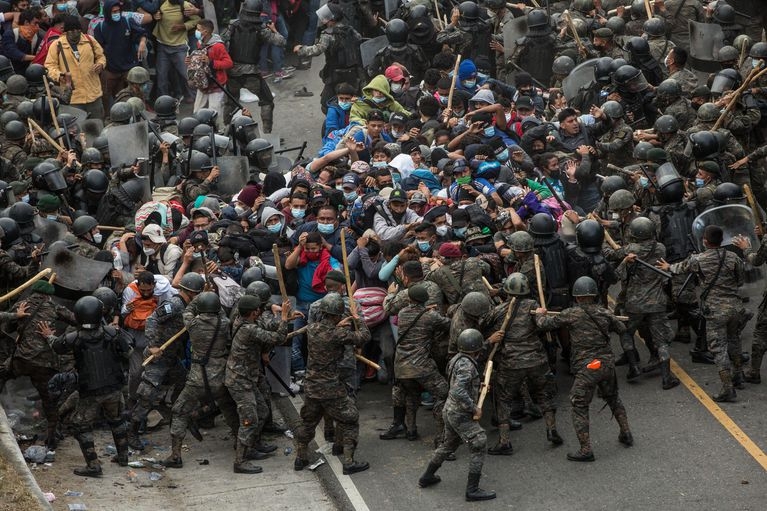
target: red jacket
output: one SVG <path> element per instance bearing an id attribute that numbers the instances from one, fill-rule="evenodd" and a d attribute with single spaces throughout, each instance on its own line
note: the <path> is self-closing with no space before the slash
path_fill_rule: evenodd
<path id="1" fill-rule="evenodd" d="M 226 85 L 228 78 L 226 70 L 233 68 L 233 62 L 221 38 L 217 34 L 213 34 L 209 40 L 204 44 L 198 41 L 198 48 L 202 49 L 203 47 L 206 49 L 211 67 L 215 72 L 215 79 L 222 85 Z M 207 91 L 217 90 L 218 88 L 214 83 Z"/>
<path id="2" fill-rule="evenodd" d="M 56 39 L 62 35 L 62 31 L 55 27 L 48 29 L 39 47 L 39 49 L 32 63 L 37 64 L 44 65 L 48 52 L 50 46 Z"/>

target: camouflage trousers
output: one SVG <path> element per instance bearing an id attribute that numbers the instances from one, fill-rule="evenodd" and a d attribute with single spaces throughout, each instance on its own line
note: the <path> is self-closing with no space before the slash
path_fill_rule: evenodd
<path id="1" fill-rule="evenodd" d="M 128 423 L 121 417 L 124 406 L 124 398 L 121 390 L 116 390 L 108 393 L 96 395 L 88 394 L 80 395 L 75 411 L 72 417 L 70 426 L 79 445 L 86 463 L 90 466 L 99 464 L 98 457 L 95 448 L 92 431 L 93 423 L 104 417 L 111 430 L 117 451 L 127 453 L 127 443 Z"/>
<path id="2" fill-rule="evenodd" d="M 177 398 L 183 388 L 188 373 L 178 359 L 167 357 L 162 357 L 145 367 L 136 392 L 136 402 L 131 411 L 131 421 L 139 422 L 145 419 L 148 412 L 158 405 L 165 391 L 164 386 L 173 386 L 173 398 Z M 177 399 L 172 399 L 173 403 Z"/>
<path id="3" fill-rule="evenodd" d="M 761 306 L 759 311 L 753 333 L 752 348 L 751 346 L 752 356 L 757 355 L 762 355 L 767 352 L 767 307 Z M 766 296 L 763 300 L 767 299 Z"/>
<path id="4" fill-rule="evenodd" d="M 737 364 L 736 370 L 740 370 L 740 362 L 742 354 L 742 344 L 740 336 L 741 324 L 741 316 L 746 312 L 740 307 L 731 307 L 725 305 L 718 307 L 716 311 L 706 315 L 706 336 L 709 351 L 713 354 L 718 371 L 729 370 L 731 365 L 730 358 Z"/>
<path id="5" fill-rule="evenodd" d="M 541 412 L 555 412 L 555 407 L 553 403 L 550 385 L 547 375 L 550 369 L 548 363 L 526 368 L 513 369 L 505 366 L 501 363 L 498 370 L 494 372 L 495 380 L 494 390 L 497 394 L 497 419 L 499 424 L 510 424 L 512 409 L 512 402 L 521 400 L 523 392 L 523 385 L 527 383 L 527 388 L 533 401 L 541 406 Z"/>
<path id="6" fill-rule="evenodd" d="M 10 363 L 12 377 L 28 376 L 32 384 L 39 394 L 41 399 L 43 411 L 47 422 L 49 430 L 55 429 L 59 419 L 56 401 L 49 395 L 48 382 L 59 371 L 49 367 L 40 366 L 22 358 L 14 357 Z M 0 388 L 4 382 L 0 382 Z"/>
<path id="7" fill-rule="evenodd" d="M 651 341 L 657 350 L 659 360 L 664 361 L 670 359 L 669 346 L 673 337 L 673 331 L 670 322 L 667 318 L 667 312 L 663 312 L 641 313 L 629 313 L 629 319 L 626 325 L 626 330 L 620 337 L 621 345 L 624 351 L 628 351 L 635 348 L 634 339 L 634 334 L 643 327 L 649 332 Z"/>
<path id="8" fill-rule="evenodd" d="M 594 370 L 584 367 L 578 369 L 570 392 L 570 399 L 572 407 L 572 415 L 573 425 L 576 433 L 588 433 L 590 424 L 589 413 L 589 406 L 593 399 L 595 390 L 598 390 L 598 394 L 607 404 L 615 417 L 625 416 L 625 409 L 619 397 L 616 373 L 613 364 L 602 362 L 602 366 L 598 369 Z"/>
<path id="9" fill-rule="evenodd" d="M 339 375 L 341 380 L 345 385 L 350 398 L 356 403 L 357 375 L 356 367 L 352 368 L 348 367 L 339 367 Z M 326 438 L 336 438 L 335 431 L 335 420 L 326 412 L 323 418 L 323 425 Z M 338 438 L 340 443 L 341 437 L 339 434 Z"/>
<path id="10" fill-rule="evenodd" d="M 235 403 L 239 420 L 238 440 L 243 444 L 249 447 L 254 447 L 260 438 L 261 432 L 269 412 L 268 404 L 258 385 L 245 379 L 233 378 L 227 380 L 227 388 L 231 397 Z"/>
<path id="11" fill-rule="evenodd" d="M 478 421 L 474 421 L 471 413 L 460 411 L 453 411 L 446 408 L 442 410 L 445 426 L 443 443 L 433 452 L 430 463 L 441 465 L 451 453 L 455 451 L 461 444 L 466 443 L 470 450 L 469 473 L 480 473 L 484 462 L 487 440 L 486 432 L 481 426 Z"/>
<path id="12" fill-rule="evenodd" d="M 356 403 L 350 396 L 328 399 L 319 399 L 305 396 L 303 405 L 300 412 L 301 423 L 294 433 L 294 441 L 298 458 L 307 459 L 308 455 L 308 444 L 314 439 L 316 427 L 326 414 L 335 421 L 336 427 L 335 438 L 341 441 L 344 451 L 344 456 L 347 461 L 352 461 L 359 435 L 359 415 Z"/>
<path id="13" fill-rule="evenodd" d="M 434 399 L 434 404 L 432 410 L 436 426 L 436 432 L 435 436 L 438 442 L 442 441 L 444 429 L 443 412 L 444 404 L 448 394 L 448 383 L 442 375 L 435 371 L 418 378 L 401 379 L 397 382 L 402 388 L 404 395 L 404 404 L 406 412 L 405 417 L 405 424 L 408 431 L 416 431 L 417 428 L 416 419 L 417 410 L 420 404 L 421 391 L 425 391 L 430 393 Z"/>

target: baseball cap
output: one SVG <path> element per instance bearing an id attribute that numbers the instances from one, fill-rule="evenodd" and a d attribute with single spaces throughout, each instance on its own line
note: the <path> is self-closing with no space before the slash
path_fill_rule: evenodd
<path id="1" fill-rule="evenodd" d="M 401 189 L 394 189 L 389 196 L 389 202 L 401 202 L 406 203 L 408 199 L 406 193 Z"/>
<path id="2" fill-rule="evenodd" d="M 534 106 L 531 98 L 527 96 L 520 96 L 515 103 L 515 106 L 517 110 L 523 109 L 528 110 L 533 110 Z"/>
<path id="3" fill-rule="evenodd" d="M 385 115 L 384 114 L 381 110 L 377 109 L 373 109 L 368 113 L 367 120 L 370 121 L 386 121 Z"/>
<path id="4" fill-rule="evenodd" d="M 410 200 L 410 203 L 422 204 L 426 204 L 427 201 L 426 198 L 422 192 L 415 192 L 412 196 Z"/>
<path id="5" fill-rule="evenodd" d="M 359 160 L 352 163 L 350 168 L 354 172 L 360 174 L 367 174 L 370 170 L 370 165 L 366 162 L 362 160 Z"/>
<path id="6" fill-rule="evenodd" d="M 396 65 L 391 65 L 386 68 L 384 75 L 389 80 L 397 82 L 405 79 L 404 73 L 400 67 Z"/>
<path id="7" fill-rule="evenodd" d="M 164 235 L 160 226 L 156 224 L 149 224 L 144 227 L 141 232 L 141 238 L 148 238 L 151 242 L 156 243 L 165 243 L 166 239 Z M 206 232 L 204 231 L 195 231 L 198 232 Z M 207 238 L 207 232 L 206 235 Z"/>
<path id="8" fill-rule="evenodd" d="M 389 123 L 392 124 L 405 125 L 407 120 L 405 116 L 401 113 L 394 113 L 390 116 L 389 121 Z"/>
<path id="9" fill-rule="evenodd" d="M 359 178 L 356 174 L 352 173 L 348 173 L 343 176 L 342 182 L 342 187 L 345 188 L 349 187 L 350 188 L 357 188 L 359 185 Z"/>
<path id="10" fill-rule="evenodd" d="M 203 230 L 197 230 L 199 231 L 194 231 L 190 234 L 189 238 L 191 245 L 196 245 L 200 243 L 209 244 L 209 240 L 207 231 Z"/>
<path id="11" fill-rule="evenodd" d="M 311 203 L 324 202 L 327 200 L 327 193 L 321 188 L 316 188 L 311 191 Z"/>

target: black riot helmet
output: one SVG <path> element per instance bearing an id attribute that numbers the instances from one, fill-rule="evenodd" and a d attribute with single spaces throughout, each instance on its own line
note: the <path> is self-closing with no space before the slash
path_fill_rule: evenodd
<path id="1" fill-rule="evenodd" d="M 461 18 L 466 21 L 475 21 L 479 19 L 479 8 L 476 2 L 468 0 L 459 4 L 458 8 Z"/>
<path id="2" fill-rule="evenodd" d="M 81 158 L 81 162 L 83 165 L 96 164 L 103 164 L 104 162 L 103 156 L 99 150 L 94 147 L 90 147 L 83 150 Z"/>
<path id="3" fill-rule="evenodd" d="M 75 304 L 73 310 L 76 322 L 81 328 L 90 330 L 97 329 L 101 324 L 103 317 L 104 305 L 100 299 L 94 296 L 86 296 L 79 299 Z"/>
<path id="4" fill-rule="evenodd" d="M 94 139 L 93 143 L 93 147 L 99 151 L 105 159 L 108 158 L 109 151 L 109 147 L 108 140 L 106 135 L 100 135 Z"/>
<path id="5" fill-rule="evenodd" d="M 752 59 L 767 59 L 767 42 L 757 42 L 752 46 L 750 50 L 749 55 Z"/>
<path id="6" fill-rule="evenodd" d="M 601 84 L 605 85 L 610 84 L 611 80 L 611 75 L 613 72 L 613 59 L 609 57 L 601 57 L 596 60 L 594 71 L 596 80 Z"/>
<path id="7" fill-rule="evenodd" d="M 685 190 L 683 181 L 674 165 L 670 162 L 666 162 L 659 166 L 655 171 L 655 179 L 658 198 L 662 204 L 673 204 L 681 202 L 683 199 Z"/>
<path id="8" fill-rule="evenodd" d="M 719 205 L 734 204 L 744 204 L 745 198 L 742 187 L 740 185 L 730 182 L 726 182 L 718 185 L 713 192 L 713 201 Z"/>
<path id="9" fill-rule="evenodd" d="M 4 209 L 8 207 L 15 202 L 15 195 L 12 188 L 6 181 L 0 180 L 0 208 Z"/>
<path id="10" fill-rule="evenodd" d="M 0 217 L 0 228 L 4 232 L 4 236 L 0 240 L 0 246 L 5 250 L 9 248 L 16 240 L 18 240 L 21 234 L 18 224 L 14 219 L 7 217 Z"/>
<path id="11" fill-rule="evenodd" d="M 14 70 L 11 61 L 5 55 L 0 55 L 0 81 L 6 81 L 10 76 L 14 75 Z"/>
<path id="12" fill-rule="evenodd" d="M 714 131 L 701 131 L 689 134 L 689 140 L 692 147 L 692 154 L 697 161 L 712 159 L 716 158 L 720 153 L 720 140 Z"/>
<path id="13" fill-rule="evenodd" d="M 572 297 L 593 297 L 599 295 L 597 283 L 590 277 L 586 276 L 582 276 L 577 279 L 573 285 L 572 292 Z"/>
<path id="14" fill-rule="evenodd" d="M 144 197 L 146 191 L 145 184 L 145 180 L 140 178 L 132 178 L 124 182 L 118 187 L 119 193 L 123 194 L 130 201 L 136 203 L 140 202 Z"/>
<path id="15" fill-rule="evenodd" d="M 29 85 L 33 87 L 39 87 L 43 86 L 43 78 L 46 74 L 46 71 L 43 65 L 33 63 L 29 65 L 25 71 L 24 75 Z"/>
<path id="16" fill-rule="evenodd" d="M 665 23 L 663 19 L 658 17 L 654 17 L 644 22 L 643 27 L 643 31 L 650 36 L 657 37 L 664 36 L 666 31 Z"/>
<path id="17" fill-rule="evenodd" d="M 402 19 L 394 18 L 386 24 L 385 34 L 390 45 L 397 47 L 403 46 L 407 43 L 408 35 L 408 26 Z"/>
<path id="18" fill-rule="evenodd" d="M 588 219 L 580 222 L 576 226 L 576 239 L 578 245 L 584 253 L 593 254 L 597 254 L 601 252 L 602 246 L 604 239 L 604 228 L 597 220 Z"/>
<path id="19" fill-rule="evenodd" d="M 157 98 L 154 103 L 154 109 L 158 119 L 175 119 L 179 102 L 177 99 L 167 95 L 164 95 Z"/>
<path id="20" fill-rule="evenodd" d="M 718 96 L 728 91 L 737 89 L 742 84 L 742 78 L 740 74 L 737 70 L 730 68 L 726 68 L 717 73 L 711 83 L 710 89 L 712 94 Z"/>
<path id="21" fill-rule="evenodd" d="M 457 346 L 459 351 L 465 353 L 475 353 L 481 350 L 484 345 L 484 336 L 476 329 L 471 328 L 463 331 L 459 334 L 457 341 Z"/>
<path id="22" fill-rule="evenodd" d="M 680 83 L 674 79 L 666 79 L 659 84 L 656 90 L 656 94 L 659 96 L 662 96 L 670 100 L 678 98 L 682 96 L 682 91 Z"/>
<path id="23" fill-rule="evenodd" d="M 646 39 L 636 36 L 635 37 L 631 37 L 626 45 L 625 50 L 629 53 L 634 56 L 647 56 L 651 54 L 649 44 Z"/>
<path id="24" fill-rule="evenodd" d="M 531 218 L 528 231 L 534 238 L 550 238 L 556 233 L 557 229 L 556 223 L 552 217 L 552 216 L 546 213 L 537 213 Z"/>
<path id="25" fill-rule="evenodd" d="M 240 281 L 242 286 L 246 288 L 252 283 L 258 281 L 263 281 L 263 272 L 262 268 L 258 266 L 254 266 L 245 270 L 242 275 Z"/>
<path id="26" fill-rule="evenodd" d="M 117 295 L 111 288 L 102 286 L 92 292 L 92 296 L 101 301 L 103 305 L 104 314 L 110 315 L 115 310 L 119 302 Z"/>
<path id="27" fill-rule="evenodd" d="M 48 191 L 54 193 L 62 192 L 67 189 L 67 184 L 60 169 L 51 163 L 44 161 L 35 166 L 32 173 L 32 182 L 36 188 Z"/>
<path id="28" fill-rule="evenodd" d="M 43 125 L 47 126 L 51 124 L 52 120 L 49 103 L 46 97 L 42 96 L 34 100 L 33 105 L 33 115 L 35 120 Z M 53 98 L 54 109 L 58 109 L 59 104 L 57 99 Z"/>
<path id="29" fill-rule="evenodd" d="M 534 9 L 527 14 L 527 22 L 529 30 L 538 31 L 544 30 L 550 28 L 549 23 L 549 19 L 545 11 L 538 9 Z"/>
<path id="30" fill-rule="evenodd" d="M 109 181 L 106 175 L 102 170 L 96 169 L 91 169 L 85 172 L 83 182 L 84 180 L 84 186 L 87 191 L 94 194 L 99 195 L 105 194 L 108 188 Z"/>
<path id="31" fill-rule="evenodd" d="M 114 123 L 126 124 L 130 122 L 133 116 L 133 108 L 130 104 L 126 102 L 121 101 L 113 104 L 110 110 L 109 116 L 111 121 Z"/>
<path id="32" fill-rule="evenodd" d="M 633 94 L 641 92 L 647 89 L 649 85 L 641 71 L 635 67 L 630 65 L 624 65 L 617 69 L 613 76 L 613 80 L 619 92 L 624 93 Z"/>
<path id="33" fill-rule="evenodd" d="M 258 280 L 252 282 L 246 286 L 246 294 L 250 294 L 259 297 L 264 304 L 268 303 L 271 297 L 272 292 L 270 286 L 265 282 Z"/>
<path id="34" fill-rule="evenodd" d="M 731 25 L 735 23 L 735 18 L 736 14 L 735 10 L 731 5 L 724 3 L 719 3 L 714 10 L 713 14 L 713 18 L 716 23 L 722 25 Z"/>
<path id="35" fill-rule="evenodd" d="M 212 164 L 210 156 L 202 152 L 196 150 L 192 150 L 191 156 L 189 162 L 189 171 L 191 172 L 206 171 L 212 169 Z"/>
<path id="36" fill-rule="evenodd" d="M 656 119 L 653 128 L 656 134 L 673 134 L 679 131 L 679 125 L 678 121 L 675 116 L 669 115 L 662 115 Z"/>
<path id="37" fill-rule="evenodd" d="M 245 154 L 248 158 L 250 165 L 258 168 L 264 170 L 268 169 L 272 163 L 273 157 L 273 145 L 265 139 L 256 138 L 248 143 L 245 149 Z"/>
<path id="38" fill-rule="evenodd" d="M 626 22 L 622 17 L 618 16 L 611 16 L 607 21 L 605 25 L 606 28 L 610 28 L 615 36 L 619 36 L 624 34 L 625 30 Z"/>
<path id="39" fill-rule="evenodd" d="M 177 125 L 178 131 L 178 135 L 181 137 L 187 136 L 191 136 L 195 127 L 196 127 L 201 123 L 194 117 L 185 117 L 178 121 Z"/>
<path id="40" fill-rule="evenodd" d="M 193 115 L 201 124 L 205 124 L 212 127 L 215 127 L 215 123 L 217 118 L 218 112 L 215 110 L 208 108 L 203 108 L 194 113 Z"/>
<path id="41" fill-rule="evenodd" d="M 19 231 L 23 235 L 31 233 L 35 228 L 34 220 L 35 216 L 35 208 L 28 203 L 18 202 L 8 208 L 8 217 L 14 220 L 18 226 Z"/>
<path id="42" fill-rule="evenodd" d="M 563 55 L 558 57 L 553 61 L 552 66 L 552 70 L 553 74 L 562 76 L 566 76 L 570 74 L 574 68 L 575 64 L 574 60 L 570 57 L 566 55 Z"/>
<path id="43" fill-rule="evenodd" d="M 238 143 L 244 146 L 253 139 L 258 138 L 259 134 L 258 123 L 250 117 L 240 115 L 233 118 L 231 124 L 233 129 L 234 137 Z"/>

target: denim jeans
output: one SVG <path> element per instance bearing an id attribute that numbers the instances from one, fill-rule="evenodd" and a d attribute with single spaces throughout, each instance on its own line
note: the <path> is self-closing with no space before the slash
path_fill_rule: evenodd
<path id="1" fill-rule="evenodd" d="M 273 71 L 279 71 L 283 69 L 285 52 L 285 48 L 275 45 L 264 45 L 261 47 L 259 67 L 263 71 L 269 70 L 268 58 L 271 58 Z M 279 15 L 275 27 L 280 34 L 287 39 L 288 35 L 288 31 L 283 17 Z"/>
<path id="2" fill-rule="evenodd" d="M 194 93 L 188 84 L 187 73 L 187 68 L 185 63 L 188 47 L 187 45 L 173 46 L 169 46 L 158 42 L 156 50 L 156 71 L 157 89 L 158 95 L 173 95 L 170 89 L 170 84 L 169 77 L 171 72 L 176 72 L 180 83 L 185 85 L 182 88 L 185 98 L 190 98 L 194 96 Z"/>
<path id="3" fill-rule="evenodd" d="M 306 46 L 313 45 L 317 36 L 318 18 L 316 12 L 320 7 L 320 0 L 310 0 L 309 13 L 309 24 L 303 38 L 303 42 L 302 44 Z"/>

